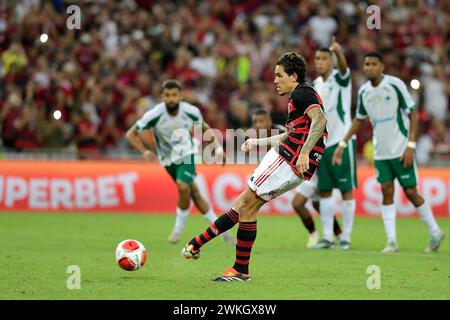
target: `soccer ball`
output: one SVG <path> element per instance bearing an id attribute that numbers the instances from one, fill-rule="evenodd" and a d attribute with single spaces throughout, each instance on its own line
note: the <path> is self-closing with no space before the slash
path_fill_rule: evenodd
<path id="1" fill-rule="evenodd" d="M 147 252 L 143 244 L 136 240 L 129 239 L 121 242 L 117 246 L 115 255 L 118 265 L 123 269 L 127 271 L 135 271 L 141 268 L 145 264 L 147 256 Z"/>

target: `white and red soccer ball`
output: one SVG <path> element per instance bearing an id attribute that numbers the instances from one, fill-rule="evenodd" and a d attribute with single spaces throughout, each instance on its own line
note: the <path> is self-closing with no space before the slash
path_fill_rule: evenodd
<path id="1" fill-rule="evenodd" d="M 145 263 L 147 258 L 147 252 L 143 244 L 136 240 L 131 239 L 127 239 L 119 243 L 116 249 L 116 260 L 119 266 L 123 269 L 127 271 L 135 271 L 142 267 Z"/>

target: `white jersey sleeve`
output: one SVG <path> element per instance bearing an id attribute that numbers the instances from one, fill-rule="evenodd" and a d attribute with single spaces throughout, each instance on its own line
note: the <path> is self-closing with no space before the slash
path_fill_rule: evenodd
<path id="1" fill-rule="evenodd" d="M 363 85 L 358 91 L 357 102 L 357 106 L 355 118 L 360 120 L 364 120 L 368 118 L 368 115 L 365 106 L 364 107 L 363 95 L 365 91 L 365 85 Z"/>
<path id="2" fill-rule="evenodd" d="M 198 107 L 195 106 L 185 102 L 181 102 L 182 110 L 183 112 L 189 116 L 195 124 L 200 124 L 203 122 L 203 118 L 201 112 Z"/>
<path id="3" fill-rule="evenodd" d="M 335 79 L 338 84 L 342 87 L 346 87 L 350 84 L 351 80 L 351 73 L 349 68 L 347 66 L 345 73 L 343 74 L 342 75 L 338 69 L 336 73 L 335 74 Z"/>
<path id="4" fill-rule="evenodd" d="M 399 101 L 399 105 L 402 110 L 409 114 L 410 113 L 415 109 L 415 102 L 408 90 L 406 84 L 400 79 L 396 77 L 391 76 L 390 79 L 391 80 L 391 84 L 394 88 L 397 94 Z"/>
<path id="5" fill-rule="evenodd" d="M 140 132 L 145 129 L 150 129 L 156 125 L 161 117 L 163 111 L 161 107 L 161 105 L 158 105 L 153 108 L 145 113 L 135 124 L 135 128 Z"/>

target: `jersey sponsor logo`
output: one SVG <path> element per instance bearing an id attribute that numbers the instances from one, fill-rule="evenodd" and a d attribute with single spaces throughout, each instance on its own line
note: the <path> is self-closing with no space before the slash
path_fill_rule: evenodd
<path id="1" fill-rule="evenodd" d="M 281 150 L 283 154 L 287 157 L 292 157 L 293 155 L 287 150 L 283 148 L 282 150 Z"/>
<path id="2" fill-rule="evenodd" d="M 315 152 L 314 154 L 315 160 L 316 162 L 320 162 L 322 158 L 322 154 Z"/>

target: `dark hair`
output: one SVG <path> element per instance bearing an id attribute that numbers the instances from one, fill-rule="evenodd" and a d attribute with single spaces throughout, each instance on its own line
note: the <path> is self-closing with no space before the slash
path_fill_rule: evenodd
<path id="1" fill-rule="evenodd" d="M 299 54 L 295 52 L 287 52 L 278 59 L 277 64 L 283 66 L 284 70 L 288 75 L 297 74 L 297 82 L 301 84 L 305 82 L 306 74 L 306 63 L 304 57 Z"/>
<path id="2" fill-rule="evenodd" d="M 321 52 L 325 52 L 330 54 L 331 56 L 332 54 L 332 52 L 329 48 L 323 47 L 320 48 L 316 51 Z"/>
<path id="3" fill-rule="evenodd" d="M 260 115 L 270 116 L 269 112 L 262 108 L 259 108 L 255 109 L 255 110 L 251 112 L 251 116 Z"/>
<path id="4" fill-rule="evenodd" d="M 181 85 L 179 81 L 173 79 L 169 79 L 169 80 L 164 81 L 162 85 L 162 90 L 167 89 L 172 89 L 176 88 L 181 91 L 182 90 Z"/>
<path id="5" fill-rule="evenodd" d="M 378 60 L 382 63 L 384 63 L 383 57 L 380 52 L 374 51 L 370 51 L 372 52 L 369 52 L 364 55 L 364 59 L 368 57 L 371 57 L 378 58 Z"/>

